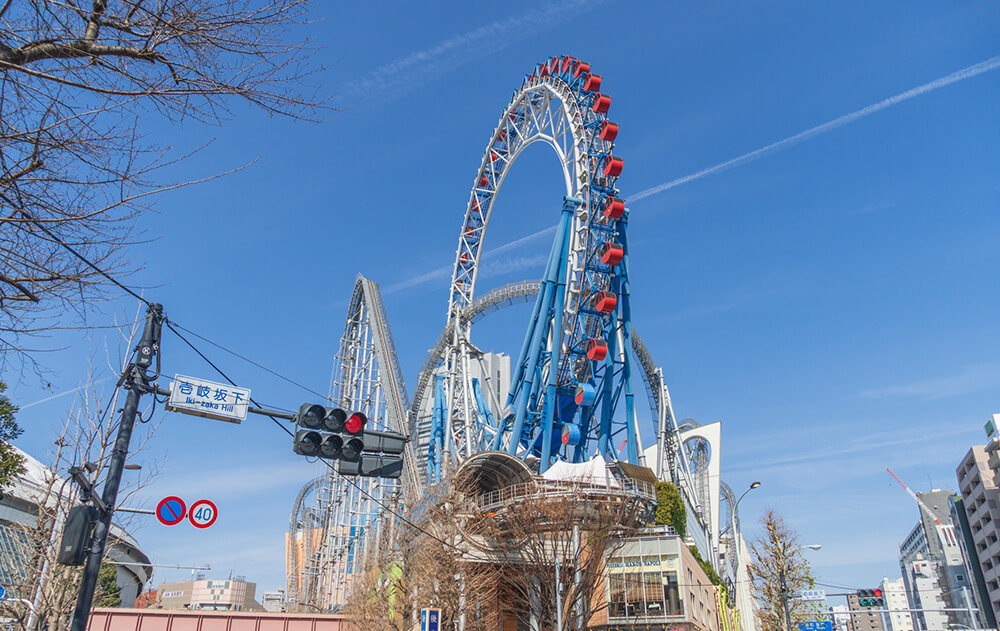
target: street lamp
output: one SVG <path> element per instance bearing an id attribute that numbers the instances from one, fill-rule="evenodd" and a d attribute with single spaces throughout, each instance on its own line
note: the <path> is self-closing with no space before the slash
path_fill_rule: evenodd
<path id="1" fill-rule="evenodd" d="M 788 593 L 785 574 L 785 563 L 788 558 L 782 559 L 782 566 L 780 570 L 780 579 L 781 593 L 786 625 L 786 631 L 792 631 L 790 619 L 790 613 L 788 605 Z M 822 544 L 810 544 L 797 547 L 792 553 L 805 549 L 818 550 L 822 548 Z"/>
<path id="2" fill-rule="evenodd" d="M 731 521 L 734 531 L 733 541 L 735 549 L 736 574 L 738 599 L 741 606 L 739 619 L 741 626 L 746 613 L 745 608 L 744 582 L 741 578 L 739 573 L 742 566 L 740 560 L 741 536 L 738 525 L 738 514 L 737 510 L 740 502 L 746 495 L 750 491 L 761 486 L 761 482 L 755 480 L 739 497 L 732 507 L 731 514 Z"/>

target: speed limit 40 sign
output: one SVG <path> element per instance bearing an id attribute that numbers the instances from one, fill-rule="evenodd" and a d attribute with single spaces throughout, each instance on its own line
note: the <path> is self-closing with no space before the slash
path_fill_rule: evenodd
<path id="1" fill-rule="evenodd" d="M 216 506 L 212 501 L 205 499 L 201 499 L 192 504 L 188 512 L 188 517 L 191 524 L 197 528 L 207 528 L 214 524 L 218 515 L 218 511 Z"/>

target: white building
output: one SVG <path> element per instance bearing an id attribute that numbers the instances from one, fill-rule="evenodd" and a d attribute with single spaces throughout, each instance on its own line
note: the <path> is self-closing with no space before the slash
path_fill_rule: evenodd
<path id="1" fill-rule="evenodd" d="M 838 631 L 853 631 L 853 626 L 851 622 L 850 608 L 845 605 L 836 605 L 829 608 L 834 628 Z"/>
<path id="2" fill-rule="evenodd" d="M 284 589 L 277 589 L 279 590 L 268 592 L 263 592 L 261 596 L 261 604 L 265 611 L 272 612 L 283 612 L 285 609 L 286 598 Z"/>
<path id="3" fill-rule="evenodd" d="M 976 628 L 976 622 L 963 610 L 967 609 L 965 596 L 969 592 L 970 582 L 965 560 L 951 516 L 950 503 L 953 492 L 949 490 L 934 490 L 918 494 L 920 519 L 900 546 L 900 566 L 908 601 L 912 609 L 929 610 L 912 613 L 915 631 L 930 631 L 950 628 L 957 625 Z M 957 610 L 952 612 L 934 611 L 946 608 Z"/>
<path id="4" fill-rule="evenodd" d="M 991 463 L 997 461 L 994 438 L 989 449 L 981 445 L 972 446 L 956 470 L 962 500 L 955 505 L 963 514 L 955 516 L 958 521 L 965 521 L 965 534 L 971 541 L 965 540 L 970 584 L 977 604 L 987 611 L 982 612 L 981 617 L 985 624 L 981 623 L 974 626 L 991 626 L 1000 612 L 1000 525 L 1000 493 L 995 484 Z"/>
<path id="5" fill-rule="evenodd" d="M 507 354 L 487 352 L 469 366 L 471 377 L 476 381 L 482 395 L 484 404 L 496 418 L 500 415 L 510 389 L 511 359 Z M 435 383 L 433 377 L 429 389 L 429 395 L 423 398 L 417 417 L 413 436 L 418 472 L 423 479 L 426 475 L 427 461 L 433 424 L 435 397 Z M 435 370 L 435 376 L 444 374 L 444 368 L 440 367 Z"/>
<path id="6" fill-rule="evenodd" d="M 893 580 L 884 577 L 880 585 L 882 591 L 886 609 L 899 611 L 883 614 L 883 625 L 887 631 L 915 631 L 912 618 L 909 612 L 904 610 L 909 608 L 904 581 L 901 577 Z"/>

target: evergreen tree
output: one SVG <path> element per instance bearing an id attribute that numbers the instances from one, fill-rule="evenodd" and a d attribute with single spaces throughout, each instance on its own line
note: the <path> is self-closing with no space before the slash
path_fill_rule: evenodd
<path id="1" fill-rule="evenodd" d="M 683 538 L 686 534 L 686 511 L 684 503 L 678 488 L 670 482 L 661 481 L 656 484 L 657 505 L 654 520 L 654 525 L 669 525 Z"/>
<path id="2" fill-rule="evenodd" d="M 9 442 L 20 436 L 23 430 L 16 422 L 15 415 L 19 409 L 3 394 L 8 387 L 0 380 L 0 488 L 8 486 L 14 478 L 24 471 L 24 458 Z"/>
<path id="3" fill-rule="evenodd" d="M 121 606 L 121 590 L 117 584 L 117 572 L 115 566 L 108 564 L 102 564 L 99 571 L 97 588 L 94 601 L 96 607 L 113 608 Z"/>

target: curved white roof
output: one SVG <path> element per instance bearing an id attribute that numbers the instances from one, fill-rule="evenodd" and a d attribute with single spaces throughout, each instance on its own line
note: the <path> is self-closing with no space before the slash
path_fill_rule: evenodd
<path id="1" fill-rule="evenodd" d="M 68 479 L 60 476 L 50 468 L 26 452 L 14 446 L 15 451 L 23 457 L 24 470 L 4 492 L 9 498 L 0 499 L 0 520 L 13 521 L 25 524 L 36 518 L 33 513 L 24 511 L 22 507 L 26 504 L 33 506 L 44 500 L 46 504 L 53 505 L 62 498 L 66 501 L 75 503 L 78 492 L 75 484 Z M 119 525 L 112 523 L 110 533 L 111 542 L 107 556 L 117 561 L 129 563 L 128 570 L 144 584 L 153 575 L 148 556 L 141 550 L 137 541 Z M 46 492 L 51 483 L 52 493 Z"/>

